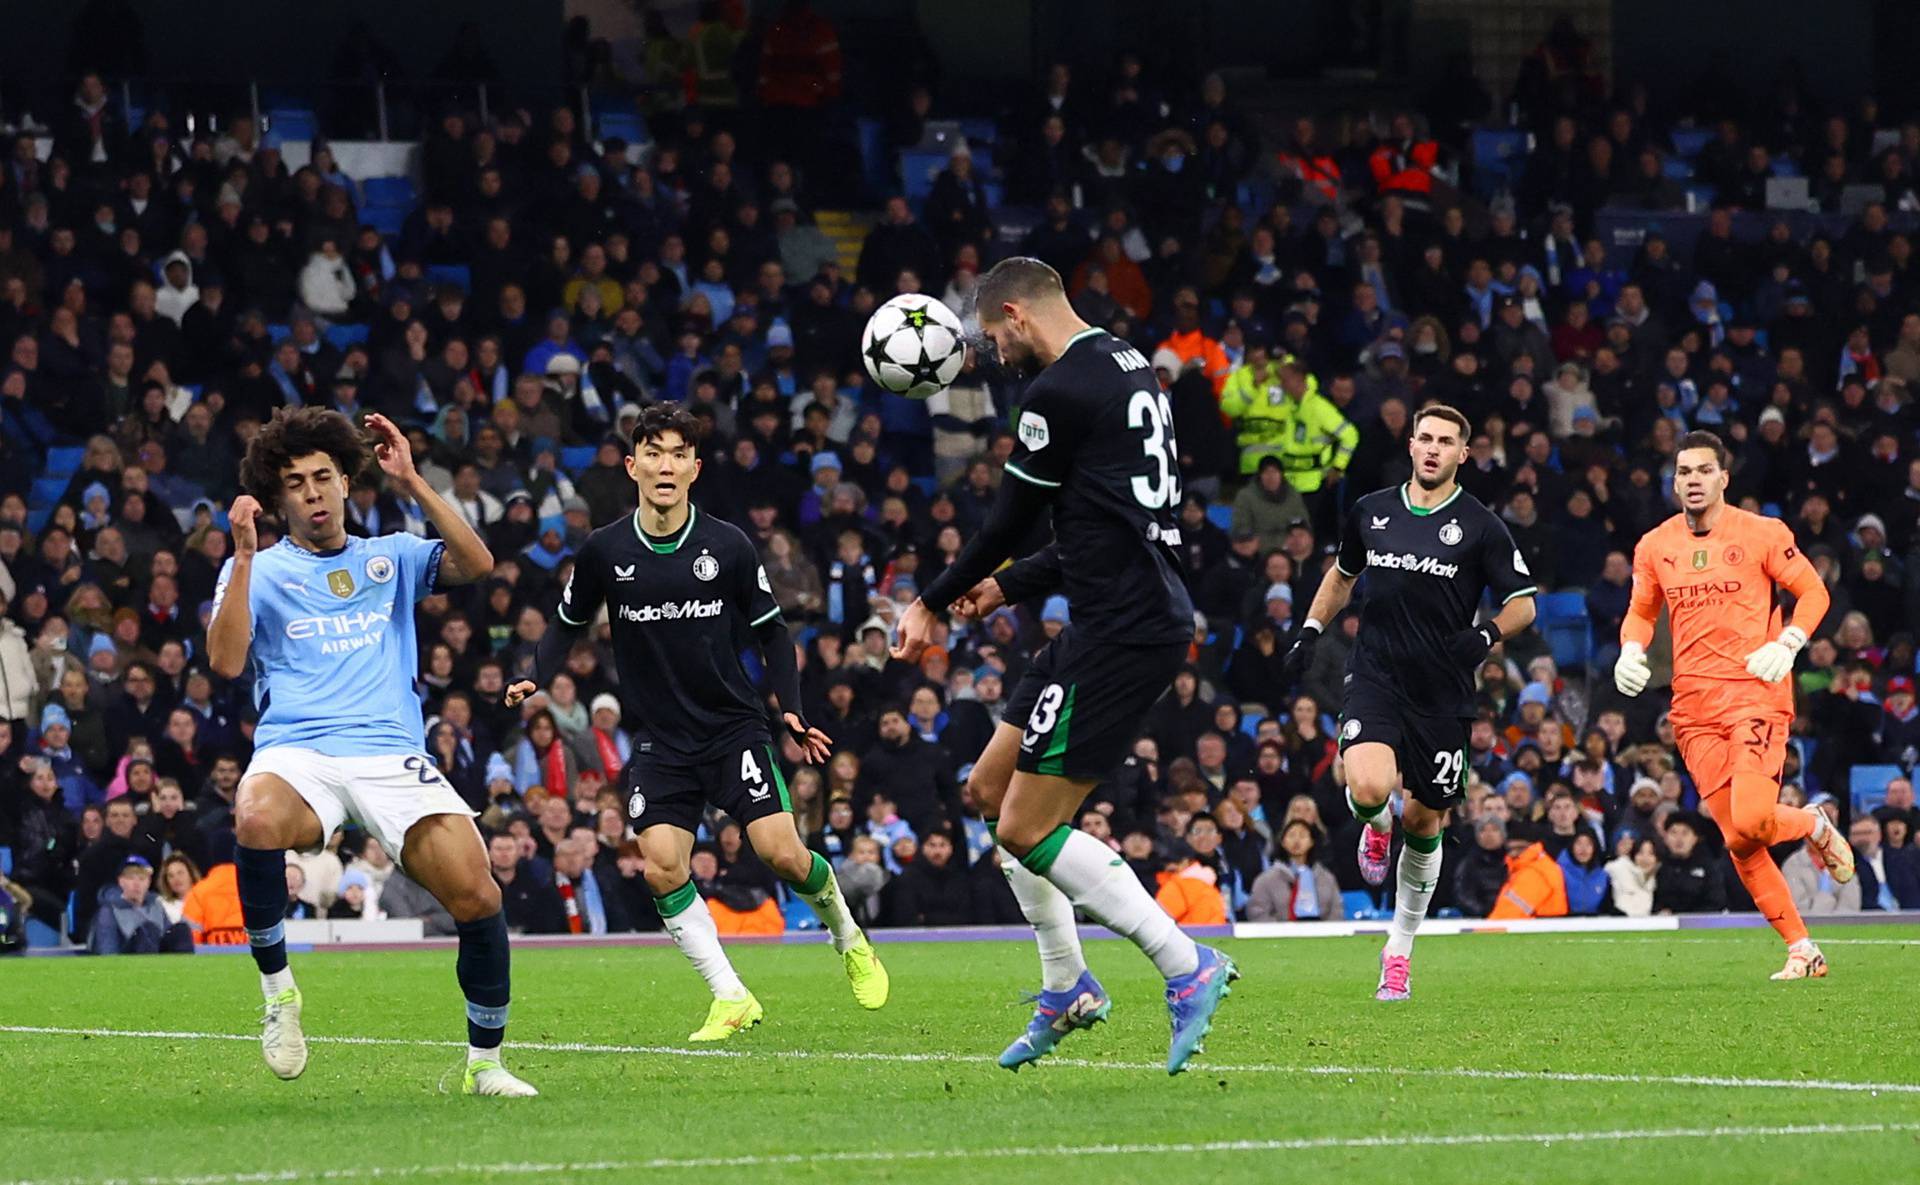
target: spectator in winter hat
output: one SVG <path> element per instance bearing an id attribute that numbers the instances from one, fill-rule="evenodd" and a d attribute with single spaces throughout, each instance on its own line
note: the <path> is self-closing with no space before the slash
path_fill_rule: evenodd
<path id="1" fill-rule="evenodd" d="M 1041 616 L 1042 628 L 1049 639 L 1057 637 L 1070 623 L 1070 615 L 1069 604 L 1065 596 L 1056 594 L 1048 597 L 1043 606 Z"/>

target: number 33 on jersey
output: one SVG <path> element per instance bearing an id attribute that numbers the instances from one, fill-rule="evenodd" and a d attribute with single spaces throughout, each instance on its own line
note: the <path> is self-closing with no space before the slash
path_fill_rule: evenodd
<path id="1" fill-rule="evenodd" d="M 1007 476 L 1058 492 L 1052 519 L 1076 631 L 1091 637 L 1141 644 L 1182 640 L 1191 637 L 1193 609 L 1180 574 L 1178 511 L 1181 485 L 1171 401 L 1145 357 L 1122 340 L 1095 328 L 1073 337 L 1059 358 L 1031 382 L 1017 421 L 1015 453 L 1006 466 Z"/>

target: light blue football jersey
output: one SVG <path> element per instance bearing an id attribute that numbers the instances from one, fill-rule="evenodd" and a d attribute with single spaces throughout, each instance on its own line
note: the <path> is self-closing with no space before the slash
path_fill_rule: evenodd
<path id="1" fill-rule="evenodd" d="M 341 550 L 325 553 L 307 552 L 283 540 L 255 556 L 249 592 L 253 631 L 250 653 L 259 721 L 255 747 L 299 746 L 337 757 L 425 752 L 421 706 L 416 690 L 418 660 L 414 616 L 415 602 L 435 589 L 445 543 L 400 533 L 374 539 L 352 538 Z M 233 562 L 230 558 L 220 574 L 215 595 L 216 613 L 226 594 Z"/>

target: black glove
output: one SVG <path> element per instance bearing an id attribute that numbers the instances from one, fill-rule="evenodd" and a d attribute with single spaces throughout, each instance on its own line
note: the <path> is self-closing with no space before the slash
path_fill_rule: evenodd
<path id="1" fill-rule="evenodd" d="M 1303 671 L 1311 666 L 1315 649 L 1322 632 L 1320 627 L 1306 623 L 1299 630 L 1292 645 L 1283 659 L 1281 674 L 1284 684 L 1293 685 Z"/>
<path id="2" fill-rule="evenodd" d="M 1469 669 L 1476 667 L 1487 657 L 1493 646 L 1501 640 L 1502 635 L 1497 625 L 1489 621 L 1459 632 L 1449 639 L 1448 646 L 1449 653 L 1458 664 Z"/>

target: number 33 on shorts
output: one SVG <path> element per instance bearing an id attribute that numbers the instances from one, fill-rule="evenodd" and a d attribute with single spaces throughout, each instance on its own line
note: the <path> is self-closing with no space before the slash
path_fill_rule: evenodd
<path id="1" fill-rule="evenodd" d="M 1058 722 L 1061 711 L 1066 699 L 1065 689 L 1057 682 L 1045 687 L 1035 704 L 1022 738 L 1023 747 L 1030 750 L 1038 746 L 1052 733 Z"/>

